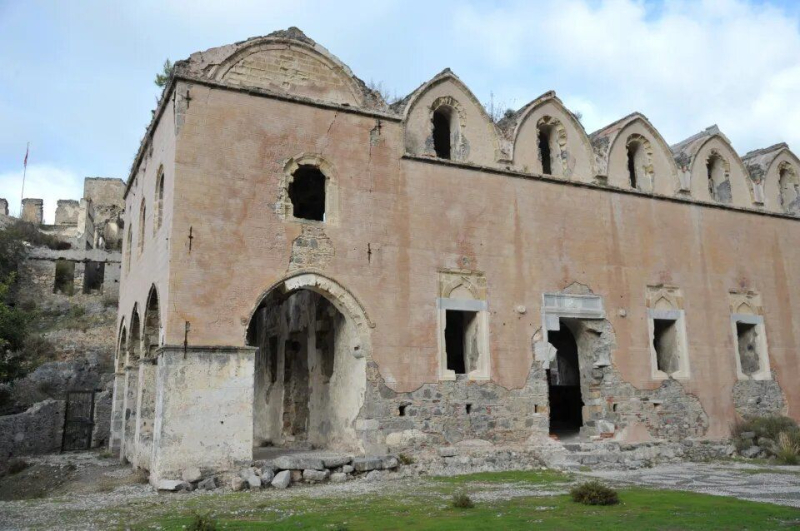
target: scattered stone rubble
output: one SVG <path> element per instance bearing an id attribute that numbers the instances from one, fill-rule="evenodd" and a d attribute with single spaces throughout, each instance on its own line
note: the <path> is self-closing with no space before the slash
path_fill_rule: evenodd
<path id="1" fill-rule="evenodd" d="M 314 484 L 328 481 L 339 483 L 358 478 L 364 478 L 370 481 L 384 479 L 391 473 L 397 472 L 400 466 L 400 460 L 393 455 L 355 457 L 351 455 L 339 454 L 297 454 L 281 456 L 274 459 L 256 461 L 250 466 L 232 474 L 221 474 L 204 478 L 199 468 L 189 468 L 183 471 L 181 479 L 163 479 L 158 482 L 157 489 L 163 491 L 181 491 L 190 492 L 196 489 L 211 490 L 227 486 L 233 491 L 256 490 L 267 488 L 285 489 L 294 484 Z"/>

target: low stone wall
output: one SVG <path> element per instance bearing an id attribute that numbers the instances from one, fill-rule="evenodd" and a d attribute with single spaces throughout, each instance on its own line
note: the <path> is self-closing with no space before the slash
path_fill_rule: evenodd
<path id="1" fill-rule="evenodd" d="M 15 456 L 50 453 L 60 450 L 65 409 L 65 402 L 49 399 L 34 405 L 26 411 L 22 413 L 0 417 L 0 460 L 5 460 Z"/>

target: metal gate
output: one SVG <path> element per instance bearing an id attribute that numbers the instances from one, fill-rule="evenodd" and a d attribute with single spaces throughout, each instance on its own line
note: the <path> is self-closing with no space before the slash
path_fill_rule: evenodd
<path id="1" fill-rule="evenodd" d="M 94 424 L 94 404 L 96 391 L 69 391 L 67 394 L 61 451 L 80 450 L 90 449 Z"/>

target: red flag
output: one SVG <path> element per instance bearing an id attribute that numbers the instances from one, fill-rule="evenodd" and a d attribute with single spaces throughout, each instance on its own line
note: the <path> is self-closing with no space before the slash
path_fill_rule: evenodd
<path id="1" fill-rule="evenodd" d="M 29 143 L 28 146 L 26 148 L 26 154 L 24 160 L 24 166 L 26 169 L 27 165 L 28 158 L 29 152 Z"/>

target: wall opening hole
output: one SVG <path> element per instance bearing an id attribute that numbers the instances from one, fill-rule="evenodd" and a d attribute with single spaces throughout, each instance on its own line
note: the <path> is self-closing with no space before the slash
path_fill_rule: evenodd
<path id="1" fill-rule="evenodd" d="M 583 404 L 580 385 L 580 373 L 578 353 L 578 347 L 574 337 L 567 327 L 562 324 L 559 331 L 548 331 L 548 340 L 556 350 L 556 357 L 547 371 L 550 414 L 550 433 L 561 436 L 567 436 L 576 434 L 583 424 L 583 415 L 582 410 Z"/>
<path id="2" fill-rule="evenodd" d="M 469 311 L 446 310 L 445 345 L 447 357 L 447 369 L 453 371 L 457 374 L 466 374 L 477 369 L 478 351 L 477 312 Z"/>
<path id="3" fill-rule="evenodd" d="M 738 347 L 738 352 L 741 368 L 743 373 L 749 376 L 760 371 L 760 359 L 758 343 L 758 333 L 756 324 L 737 322 L 736 327 Z"/>
<path id="4" fill-rule="evenodd" d="M 542 169 L 542 173 L 548 175 L 552 174 L 551 156 L 552 156 L 550 144 L 551 143 L 552 127 L 540 125 L 538 129 L 538 136 L 539 154 L 541 159 Z"/>
<path id="5" fill-rule="evenodd" d="M 325 221 L 326 185 L 326 177 L 317 167 L 309 165 L 302 165 L 294 172 L 292 181 L 289 186 L 288 192 L 293 208 L 293 214 L 295 218 L 321 221 Z"/>
<path id="6" fill-rule="evenodd" d="M 402 417 L 406 416 L 406 411 L 407 405 L 400 405 L 398 408 L 398 415 Z"/>
<path id="7" fill-rule="evenodd" d="M 67 295 L 73 295 L 74 291 L 75 262 L 62 259 L 57 259 L 55 267 L 54 293 L 61 293 Z"/>
<path id="8" fill-rule="evenodd" d="M 627 164 L 629 176 L 629 183 L 631 187 L 635 189 L 638 187 L 637 160 L 641 146 L 639 142 L 630 142 L 627 147 Z"/>
<path id="9" fill-rule="evenodd" d="M 467 415 L 471 414 L 472 410 L 472 405 L 471 403 L 467 403 L 465 406 L 465 410 Z"/>
<path id="10" fill-rule="evenodd" d="M 653 319 L 653 336 L 652 341 L 656 354 L 657 369 L 667 374 L 672 374 L 680 370 L 679 345 L 679 338 L 677 321 L 670 319 Z"/>
<path id="11" fill-rule="evenodd" d="M 85 263 L 83 293 L 88 294 L 93 293 L 102 293 L 102 289 L 104 280 L 104 273 L 105 263 L 89 261 Z"/>
<path id="12" fill-rule="evenodd" d="M 612 406 L 612 412 L 617 412 L 618 408 L 618 404 L 617 403 L 613 403 Z"/>
<path id="13" fill-rule="evenodd" d="M 434 150 L 438 158 L 447 159 L 451 159 L 452 127 L 453 109 L 447 106 L 441 106 L 434 111 L 432 120 L 433 124 L 433 136 Z"/>

